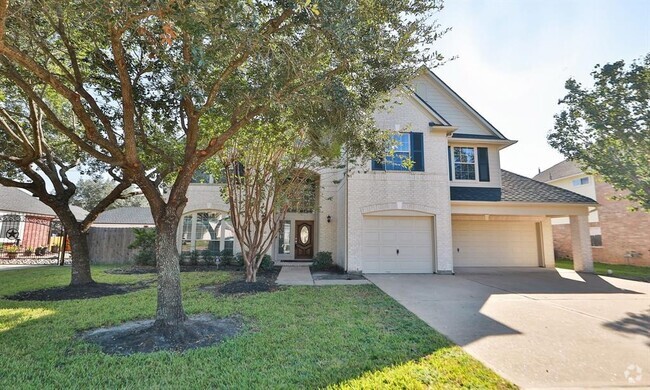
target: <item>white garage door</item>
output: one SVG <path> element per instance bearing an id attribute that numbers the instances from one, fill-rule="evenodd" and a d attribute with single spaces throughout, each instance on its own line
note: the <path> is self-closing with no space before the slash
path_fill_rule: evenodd
<path id="1" fill-rule="evenodd" d="M 365 217 L 364 222 L 362 254 L 363 258 L 363 273 L 433 273 L 433 218 L 429 217 Z"/>
<path id="2" fill-rule="evenodd" d="M 493 221 L 452 221 L 454 260 L 454 266 L 539 266 L 538 252 L 537 231 L 535 222 Z"/>

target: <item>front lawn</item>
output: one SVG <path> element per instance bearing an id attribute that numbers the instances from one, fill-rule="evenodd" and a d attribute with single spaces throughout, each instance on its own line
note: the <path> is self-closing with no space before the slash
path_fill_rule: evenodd
<path id="1" fill-rule="evenodd" d="M 594 262 L 594 270 L 596 274 L 608 276 L 618 277 L 626 279 L 636 280 L 650 282 L 650 267 L 615 264 L 611 264 Z M 573 269 L 573 264 L 572 260 L 564 259 L 560 259 L 555 262 L 557 268 Z M 609 269 L 613 272 L 611 274 L 607 273 Z"/>
<path id="2" fill-rule="evenodd" d="M 331 386 L 339 388 L 440 388 L 459 387 L 484 388 L 509 388 L 514 387 L 472 358 L 410 313 L 374 286 L 291 287 L 274 292 L 239 297 L 215 296 L 198 286 L 227 281 L 233 277 L 229 272 L 183 272 L 184 303 L 188 313 L 212 313 L 217 316 L 241 315 L 247 321 L 244 334 L 216 346 L 179 353 L 165 352 L 119 356 L 104 355 L 98 347 L 78 340 L 76 336 L 80 331 L 137 319 L 151 318 L 155 312 L 156 288 L 152 287 L 127 294 L 87 300 L 49 302 L 0 300 L 0 388 L 314 388 Z M 65 285 L 69 280 L 69 268 L 46 267 L 0 272 L 0 297 L 31 289 Z M 111 283 L 135 282 L 151 279 L 155 275 L 110 275 L 103 272 L 107 267 L 93 267 L 96 281 Z"/>

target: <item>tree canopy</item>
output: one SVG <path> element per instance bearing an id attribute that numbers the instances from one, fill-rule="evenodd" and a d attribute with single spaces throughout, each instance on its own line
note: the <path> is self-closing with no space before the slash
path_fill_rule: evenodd
<path id="1" fill-rule="evenodd" d="M 603 180 L 619 190 L 625 190 L 625 197 L 650 212 L 650 53 L 642 59 L 627 66 L 623 60 L 601 66 L 597 65 L 591 74 L 594 82 L 593 87 L 585 87 L 571 77 L 566 83 L 567 95 L 558 102 L 562 105 L 562 111 L 556 115 L 554 128 L 548 135 L 549 144 L 557 149 L 569 159 L 578 163 L 585 171 L 599 175 Z"/>
<path id="2" fill-rule="evenodd" d="M 441 1 L 427 0 L 365 1 L 334 0 L 330 1 L 240 0 L 203 1 L 79 0 L 0 0 L 0 71 L 34 101 L 56 130 L 77 148 L 98 161 L 117 168 L 142 190 L 150 205 L 157 232 L 156 248 L 159 277 L 157 327 L 174 327 L 187 318 L 182 309 L 176 231 L 187 200 L 186 192 L 194 172 L 244 127 L 286 120 L 305 130 L 314 153 L 326 156 L 338 153 L 343 145 L 350 155 L 369 153 L 373 146 L 372 111 L 389 91 L 407 81 L 422 64 L 430 64 L 442 58 L 432 48 L 432 43 L 445 32 L 436 22 L 434 13 L 441 9 Z M 61 100 L 79 121 L 73 127 L 51 108 L 53 100 Z M 45 89 L 53 99 L 37 93 Z"/>
<path id="3" fill-rule="evenodd" d="M 81 178 L 76 184 L 76 191 L 70 201 L 72 204 L 88 210 L 93 208 L 99 201 L 104 198 L 112 191 L 116 184 L 113 180 L 104 179 L 100 177 L 95 179 Z M 146 200 L 137 189 L 131 188 L 125 190 L 120 198 L 115 200 L 106 210 L 122 207 L 144 207 L 148 206 Z"/>

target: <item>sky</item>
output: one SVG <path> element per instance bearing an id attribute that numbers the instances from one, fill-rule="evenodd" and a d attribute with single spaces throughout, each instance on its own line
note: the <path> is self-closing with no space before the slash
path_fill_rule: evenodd
<path id="1" fill-rule="evenodd" d="M 548 145 L 546 136 L 553 126 L 553 115 L 561 111 L 557 101 L 565 95 L 564 82 L 572 77 L 586 85 L 590 85 L 590 74 L 596 64 L 604 64 L 621 60 L 629 62 L 650 53 L 650 0 L 446 0 L 444 9 L 436 15 L 438 22 L 453 29 L 436 42 L 435 49 L 448 57 L 454 56 L 458 58 L 434 69 L 435 73 L 507 137 L 519 142 L 501 151 L 501 168 L 529 177 L 563 160 L 563 156 Z"/>

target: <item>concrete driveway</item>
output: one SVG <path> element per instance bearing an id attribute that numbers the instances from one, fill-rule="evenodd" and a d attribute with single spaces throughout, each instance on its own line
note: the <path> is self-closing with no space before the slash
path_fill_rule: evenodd
<path id="1" fill-rule="evenodd" d="M 650 386 L 650 284 L 588 274 L 578 274 L 573 271 L 532 268 L 516 269 L 468 268 L 458 270 L 455 276 L 433 275 L 365 275 L 368 279 L 431 326 L 462 346 L 465 350 L 504 377 L 524 388 L 576 388 L 595 387 Z"/>

